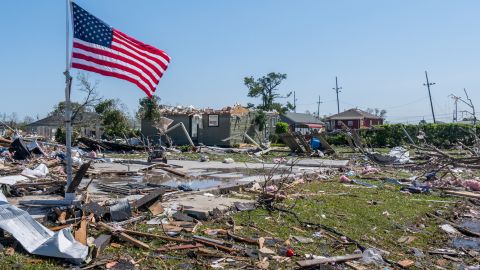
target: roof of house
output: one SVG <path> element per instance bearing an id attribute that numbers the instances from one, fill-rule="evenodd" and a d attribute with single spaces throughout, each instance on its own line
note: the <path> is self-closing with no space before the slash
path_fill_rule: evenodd
<path id="1" fill-rule="evenodd" d="M 362 119 L 366 118 L 373 119 L 383 119 L 382 117 L 378 116 L 372 114 L 356 108 L 353 108 L 337 114 L 335 114 L 328 117 L 326 118 L 329 120 L 337 120 L 358 119 Z"/>
<path id="2" fill-rule="evenodd" d="M 64 123 L 64 116 L 60 114 L 55 114 L 39 120 L 31 123 L 27 125 L 27 127 L 44 126 L 53 126 L 57 127 L 63 125 Z M 86 124 L 90 125 L 92 124 L 99 123 L 101 119 L 100 115 L 96 113 L 92 112 L 85 112 L 81 113 L 78 113 L 76 117 L 73 122 L 74 126 L 76 124 Z"/>
<path id="3" fill-rule="evenodd" d="M 286 118 L 293 122 L 297 123 L 312 124 L 324 124 L 323 122 L 318 119 L 314 116 L 310 114 L 304 113 L 286 112 L 285 114 L 281 115 L 282 118 Z"/>

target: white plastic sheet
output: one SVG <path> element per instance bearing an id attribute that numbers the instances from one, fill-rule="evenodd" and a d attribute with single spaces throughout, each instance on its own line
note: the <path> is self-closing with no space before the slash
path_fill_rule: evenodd
<path id="1" fill-rule="evenodd" d="M 73 236 L 69 228 L 63 229 L 55 233 L 42 225 L 35 220 L 26 212 L 8 203 L 4 195 L 0 191 L 0 228 L 10 233 L 29 253 L 37 255 L 60 258 L 66 259 L 75 263 L 79 264 L 85 261 L 88 255 L 88 247 L 76 241 Z"/>
<path id="2" fill-rule="evenodd" d="M 409 151 L 406 149 L 402 147 L 395 147 L 391 149 L 388 155 L 396 158 L 395 163 L 404 164 L 410 162 L 410 160 Z"/>
<path id="3" fill-rule="evenodd" d="M 17 182 L 29 180 L 28 178 L 22 175 L 12 175 L 8 176 L 0 177 L 0 184 L 11 185 L 15 185 Z"/>
<path id="4" fill-rule="evenodd" d="M 40 164 L 34 169 L 33 170 L 28 168 L 25 169 L 20 173 L 24 176 L 32 178 L 42 178 L 46 177 L 49 172 L 49 171 L 48 167 L 44 164 Z"/>

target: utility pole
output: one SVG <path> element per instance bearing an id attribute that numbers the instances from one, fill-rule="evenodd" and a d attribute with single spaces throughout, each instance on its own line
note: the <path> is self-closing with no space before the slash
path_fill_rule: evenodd
<path id="1" fill-rule="evenodd" d="M 453 118 L 453 122 L 458 122 L 458 100 L 461 100 L 461 98 L 452 94 L 450 96 L 454 101 L 455 108 L 454 111 Z"/>
<path id="2" fill-rule="evenodd" d="M 319 94 L 317 105 L 317 116 L 319 120 L 320 118 L 320 114 L 319 116 L 320 108 L 320 104 L 324 103 L 321 101 L 321 98 Z"/>
<path id="3" fill-rule="evenodd" d="M 426 84 L 423 84 L 425 87 L 426 85 L 428 90 L 430 102 L 432 114 L 434 124 L 435 122 L 436 124 L 436 121 L 434 111 L 432 100 L 430 88 L 431 85 L 435 85 L 435 83 L 430 83 L 428 77 L 427 71 L 425 71 L 426 80 Z"/>
<path id="4" fill-rule="evenodd" d="M 336 91 L 337 103 L 337 113 L 340 113 L 339 102 L 339 93 L 342 88 L 343 87 L 338 87 L 338 80 L 336 75 L 335 80 L 336 84 L 335 88 L 331 88 Z"/>

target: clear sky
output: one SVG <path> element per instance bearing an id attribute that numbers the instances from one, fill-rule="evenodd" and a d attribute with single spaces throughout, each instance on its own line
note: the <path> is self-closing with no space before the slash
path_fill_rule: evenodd
<path id="1" fill-rule="evenodd" d="M 246 96 L 247 90 L 243 83 L 244 76 L 258 77 L 270 72 L 286 73 L 288 77 L 280 87 L 282 92 L 296 91 L 298 112 L 316 111 L 319 94 L 323 102 L 320 108 L 320 115 L 337 113 L 334 87 L 336 75 L 343 89 L 340 98 L 340 109 L 376 107 L 387 110 L 387 120 L 393 122 L 404 121 L 417 122 L 423 118 L 430 122 L 431 117 L 424 71 L 428 70 L 431 81 L 437 83 L 432 88 L 433 101 L 438 120 L 448 121 L 452 118 L 453 102 L 449 94 L 463 95 L 463 87 L 467 88 L 475 104 L 480 105 L 480 15 L 480 1 L 404 0 L 340 0 L 334 1 L 308 0 L 253 0 L 231 1 L 219 0 L 191 1 L 136 0 L 76 0 L 78 4 L 112 26 L 136 38 L 166 51 L 173 59 L 156 92 L 165 104 L 220 108 L 237 103 L 258 102 Z M 0 32 L 3 38 L 0 44 L 1 113 L 17 113 L 20 119 L 27 115 L 44 117 L 57 102 L 64 99 L 65 39 L 65 1 L 1 0 Z M 138 99 L 145 95 L 132 84 L 112 78 L 91 74 L 91 78 L 100 80 L 99 91 L 104 98 L 117 98 L 126 105 L 131 113 L 137 109 Z M 73 99 L 80 99 L 74 88 Z M 468 109 L 461 105 L 460 110 Z"/>

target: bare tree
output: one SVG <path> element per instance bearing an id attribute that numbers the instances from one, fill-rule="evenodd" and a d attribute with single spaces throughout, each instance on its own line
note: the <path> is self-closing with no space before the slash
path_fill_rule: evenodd
<path id="1" fill-rule="evenodd" d="M 73 122 L 79 112 L 83 111 L 88 108 L 92 108 L 102 100 L 97 91 L 97 89 L 99 82 L 98 80 L 92 83 L 89 78 L 89 76 L 84 73 L 80 73 L 77 75 L 77 79 L 79 82 L 79 91 L 84 93 L 85 97 L 82 103 L 73 111 L 71 121 Z"/>

